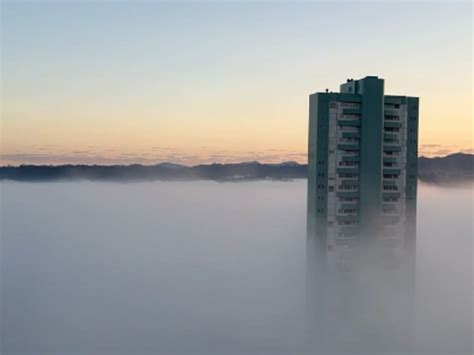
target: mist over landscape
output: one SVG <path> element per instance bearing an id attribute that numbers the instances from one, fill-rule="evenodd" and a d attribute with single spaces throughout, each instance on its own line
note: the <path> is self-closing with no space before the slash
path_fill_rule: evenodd
<path id="1" fill-rule="evenodd" d="M 305 307 L 306 205 L 306 180 L 215 183 L 210 181 L 125 183 L 83 182 L 28 183 L 2 182 L 1 241 L 2 354 L 169 354 L 207 353 L 226 354 L 288 354 L 313 352 L 306 348 Z M 472 221 L 473 213 L 472 186 L 442 187 L 421 183 L 418 192 L 416 331 L 417 354 L 472 354 Z M 390 354 L 401 353 L 396 349 L 385 349 Z"/>
<path id="2" fill-rule="evenodd" d="M 474 155 L 472 123 L 473 1 L 211 1 L 207 0 L 153 1 L 70 1 L 0 0 L 0 355 L 474 355 L 473 317 Z"/>
<path id="3" fill-rule="evenodd" d="M 23 164 L 19 166 L 0 166 L 0 180 L 27 181 L 31 182 L 40 181 L 68 181 L 77 180 L 125 182 L 129 181 L 180 180 L 240 181 L 266 179 L 282 180 L 306 178 L 308 174 L 308 166 L 294 161 L 287 161 L 279 163 L 263 163 L 255 161 L 237 163 L 217 163 L 186 166 L 174 163 L 164 162 L 153 165 L 142 165 L 138 164 L 126 165 L 37 165 Z M 425 157 L 419 157 L 418 177 L 420 181 L 444 185 L 461 185 L 470 186 L 474 180 L 474 154 L 456 153 L 445 156 L 429 158 Z"/>

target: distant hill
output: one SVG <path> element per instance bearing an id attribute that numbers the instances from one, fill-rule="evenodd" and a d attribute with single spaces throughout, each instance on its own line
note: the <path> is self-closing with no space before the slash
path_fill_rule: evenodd
<path id="1" fill-rule="evenodd" d="M 120 181 L 173 180 L 198 180 L 235 181 L 265 179 L 283 180 L 294 179 L 303 179 L 307 177 L 307 165 L 289 161 L 277 164 L 265 164 L 257 162 L 247 162 L 231 164 L 218 164 L 198 165 L 190 167 L 172 163 L 161 163 L 153 166 L 137 165 L 117 165 L 111 166 L 89 165 L 62 165 L 58 166 L 36 165 L 24 165 L 16 167 L 8 166 L 0 167 L 0 180 L 33 181 L 82 180 Z M 419 179 L 424 182 L 445 184 L 450 183 L 474 182 L 474 155 L 458 153 L 443 157 L 433 158 L 419 157 Z"/>
<path id="2" fill-rule="evenodd" d="M 446 184 L 453 183 L 474 182 L 474 154 L 457 153 L 443 157 L 436 157 L 432 158 L 420 157 L 418 160 L 418 177 L 421 181 L 433 183 Z"/>
<path id="3" fill-rule="evenodd" d="M 289 179 L 306 178 L 307 165 L 303 165 L 293 162 L 277 164 L 262 164 L 258 162 L 244 162 L 233 164 L 220 164 L 198 165 L 191 167 L 169 163 L 161 163 L 153 166 L 141 165 L 115 165 L 111 166 L 95 165 L 62 165 L 58 166 L 34 165 L 24 165 L 17 167 L 0 167 L 0 180 L 33 181 L 76 180 L 80 179 L 89 180 L 127 181 L 148 180 L 204 180 L 227 181 L 263 179 L 278 179 L 282 180 Z"/>

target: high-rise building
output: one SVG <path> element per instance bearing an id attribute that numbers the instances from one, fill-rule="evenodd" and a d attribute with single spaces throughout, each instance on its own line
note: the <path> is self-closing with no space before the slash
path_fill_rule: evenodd
<path id="1" fill-rule="evenodd" d="M 339 353 L 378 353 L 389 350 L 400 353 L 409 352 L 413 345 L 413 319 L 415 280 L 415 245 L 417 174 L 418 97 L 384 95 L 384 80 L 374 76 L 369 76 L 359 80 L 350 79 L 340 86 L 340 93 L 323 92 L 310 95 L 309 117 L 307 246 L 308 314 L 311 318 L 310 341 L 316 343 L 320 351 L 335 351 Z"/>
<path id="2" fill-rule="evenodd" d="M 341 85 L 339 93 L 325 92 L 310 95 L 308 164 L 309 168 L 308 197 L 308 239 L 313 238 L 320 258 L 326 259 L 328 267 L 345 268 L 355 267 L 345 256 L 353 247 L 374 246 L 388 247 L 392 255 L 395 250 L 414 249 L 415 235 L 417 177 L 418 97 L 384 95 L 384 80 L 374 76 L 368 76 L 360 80 L 349 79 Z M 394 261 L 384 256 L 384 263 Z"/>

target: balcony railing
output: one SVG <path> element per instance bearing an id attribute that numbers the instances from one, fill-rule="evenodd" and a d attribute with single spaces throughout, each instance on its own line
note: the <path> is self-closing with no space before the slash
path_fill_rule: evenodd
<path id="1" fill-rule="evenodd" d="M 361 109 L 359 108 L 343 108 L 343 114 L 353 114 L 360 115 L 361 113 Z"/>

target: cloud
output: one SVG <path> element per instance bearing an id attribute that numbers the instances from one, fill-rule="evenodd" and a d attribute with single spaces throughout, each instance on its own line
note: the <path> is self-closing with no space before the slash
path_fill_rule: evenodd
<path id="1" fill-rule="evenodd" d="M 301 162 L 306 162 L 306 154 L 299 152 L 276 153 L 266 152 L 250 152 L 244 153 L 220 152 L 208 154 L 190 154 L 169 148 L 163 151 L 149 150 L 142 153 L 136 152 L 129 152 L 111 155 L 109 150 L 104 150 L 100 152 L 96 152 L 89 150 L 76 150 L 69 153 L 23 152 L 8 154 L 0 154 L 0 164 L 7 165 L 36 164 L 34 165 L 49 164 L 57 165 L 64 164 L 86 164 L 90 165 L 95 164 L 106 165 L 125 164 L 142 164 L 151 165 L 163 162 L 171 162 L 186 165 L 208 164 L 211 163 L 235 163 L 245 161 L 257 161 L 270 163 L 291 160 L 297 160 Z"/>
<path id="2" fill-rule="evenodd" d="M 424 148 L 434 148 L 439 147 L 442 145 L 436 144 L 422 144 L 421 147 Z"/>
<path id="3" fill-rule="evenodd" d="M 449 149 L 439 149 L 432 152 L 433 154 L 438 156 L 443 155 L 448 155 L 452 153 L 453 152 Z"/>
<path id="4" fill-rule="evenodd" d="M 301 163 L 307 163 L 307 153 L 303 151 L 287 151 L 275 148 L 259 151 L 247 151 L 243 152 L 223 150 L 188 152 L 171 147 L 155 146 L 137 151 L 119 153 L 117 149 L 110 148 L 99 150 L 85 149 L 66 152 L 57 148 L 55 153 L 50 153 L 37 149 L 34 153 L 17 151 L 7 154 L 0 154 L 0 165 L 43 164 L 49 164 L 58 165 L 62 164 L 113 165 L 124 165 L 137 164 L 152 165 L 164 162 L 171 162 L 189 166 L 201 164 L 220 163 L 235 163 L 247 161 L 258 161 L 264 163 L 277 163 L 285 161 L 295 161 Z M 474 153 L 474 148 L 454 149 L 451 145 L 425 144 L 420 147 L 420 155 L 431 157 L 436 156 L 443 156 L 457 152 Z"/>
<path id="5" fill-rule="evenodd" d="M 455 153 L 461 151 L 463 151 L 456 145 L 451 145 L 431 144 L 421 144 L 419 150 L 419 155 L 422 156 L 432 157 L 437 156 L 443 156 Z"/>

